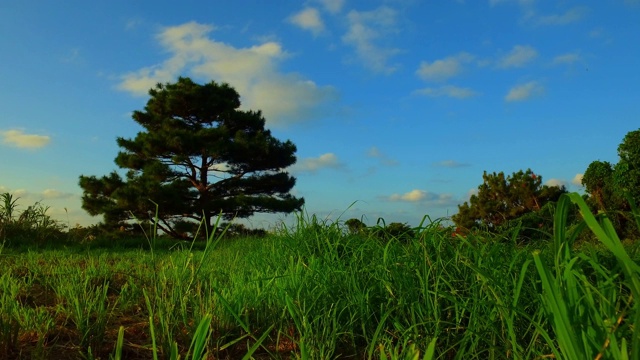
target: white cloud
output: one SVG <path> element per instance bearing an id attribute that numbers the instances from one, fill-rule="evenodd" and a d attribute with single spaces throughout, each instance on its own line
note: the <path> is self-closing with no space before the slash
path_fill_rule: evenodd
<path id="1" fill-rule="evenodd" d="M 471 166 L 469 164 L 465 163 L 461 163 L 454 160 L 443 160 L 443 161 L 436 163 L 434 163 L 434 166 L 438 167 L 455 168 Z"/>
<path id="2" fill-rule="evenodd" d="M 306 158 L 298 162 L 292 166 L 290 170 L 292 173 L 296 173 L 307 172 L 314 173 L 321 169 L 328 168 L 334 168 L 334 169 L 343 167 L 338 158 L 334 153 L 326 153 L 315 158 Z"/>
<path id="3" fill-rule="evenodd" d="M 433 193 L 418 189 L 415 189 L 403 194 L 393 194 L 387 197 L 386 196 L 386 200 L 394 202 L 401 202 L 420 203 L 429 206 L 452 206 L 457 204 L 457 203 L 451 194 L 439 194 Z"/>
<path id="4" fill-rule="evenodd" d="M 383 165 L 392 166 L 398 165 L 398 161 L 389 157 L 385 154 L 383 154 L 375 145 L 368 150 L 367 155 L 369 157 L 379 159 L 380 161 Z"/>
<path id="5" fill-rule="evenodd" d="M 318 10 L 314 8 L 307 8 L 294 15 L 289 18 L 289 21 L 302 29 L 310 31 L 315 35 L 317 35 L 323 32 L 325 27 Z"/>
<path id="6" fill-rule="evenodd" d="M 418 202 L 428 197 L 426 192 L 422 190 L 415 189 L 411 191 L 404 194 L 394 194 L 390 196 L 389 195 L 389 200 L 394 201 Z"/>
<path id="7" fill-rule="evenodd" d="M 506 95 L 505 100 L 510 102 L 515 101 L 521 101 L 529 99 L 535 96 L 538 96 L 544 93 L 544 87 L 534 80 L 525 84 L 520 85 L 516 86 L 509 90 L 508 94 Z"/>
<path id="8" fill-rule="evenodd" d="M 342 9 L 344 5 L 344 0 L 318 0 L 323 6 L 325 9 L 327 11 L 334 14 L 340 12 Z"/>
<path id="9" fill-rule="evenodd" d="M 553 63 L 554 65 L 558 65 L 565 64 L 569 65 L 578 62 L 582 60 L 582 57 L 577 53 L 567 53 L 565 54 L 559 55 L 555 57 L 554 56 Z"/>
<path id="10" fill-rule="evenodd" d="M 503 68 L 522 67 L 533 60 L 538 56 L 538 52 L 533 47 L 526 45 L 516 45 L 508 54 L 498 61 L 498 67 Z"/>
<path id="11" fill-rule="evenodd" d="M 45 135 L 26 134 L 21 130 L 9 130 L 0 132 L 0 136 L 2 137 L 2 142 L 7 145 L 12 147 L 33 149 L 40 148 L 44 147 L 50 143 L 50 137 Z"/>
<path id="12" fill-rule="evenodd" d="M 561 179 L 553 178 L 551 178 L 545 182 L 545 185 L 552 187 L 565 187 L 567 186 L 567 182 Z"/>
<path id="13" fill-rule="evenodd" d="M 178 76 L 190 73 L 208 80 L 213 79 L 219 82 L 227 82 L 239 92 L 242 98 L 243 109 L 262 110 L 269 124 L 274 125 L 284 125 L 316 117 L 322 104 L 335 99 L 337 95 L 335 88 L 327 86 L 321 87 L 296 73 L 280 73 L 277 66 L 288 55 L 277 42 L 267 42 L 247 48 L 236 48 L 208 37 L 209 33 L 214 30 L 213 26 L 190 22 L 177 26 L 164 28 L 157 36 L 158 41 L 172 55 L 161 64 L 141 69 L 123 76 L 119 88 L 136 95 L 146 94 L 155 84 L 174 81 Z"/>
<path id="14" fill-rule="evenodd" d="M 388 64 L 388 60 L 400 51 L 394 48 L 379 46 L 376 42 L 387 35 L 396 31 L 395 27 L 397 14 L 395 10 L 385 6 L 374 10 L 365 12 L 361 12 L 353 10 L 348 13 L 347 18 L 349 25 L 349 31 L 342 37 L 343 42 L 354 47 L 358 58 L 366 67 L 375 72 L 386 73 L 393 73 L 397 68 Z"/>
<path id="15" fill-rule="evenodd" d="M 582 173 L 579 173 L 575 175 L 571 182 L 573 185 L 582 186 L 584 185 L 582 183 L 583 175 Z"/>
<path id="16" fill-rule="evenodd" d="M 443 96 L 456 98 L 461 99 L 472 97 L 479 95 L 477 92 L 469 88 L 463 88 L 449 85 L 436 88 L 425 88 L 417 90 L 413 93 L 430 97 L 439 97 Z"/>
<path id="17" fill-rule="evenodd" d="M 556 14 L 540 16 L 536 18 L 535 23 L 541 25 L 563 25 L 579 21 L 585 16 L 588 11 L 587 7 L 582 7 L 578 6 L 580 7 L 575 7 L 568 10 L 562 14 Z"/>
<path id="18" fill-rule="evenodd" d="M 421 62 L 420 66 L 416 73 L 422 80 L 437 81 L 443 81 L 460 74 L 463 70 L 463 64 L 472 61 L 474 57 L 467 53 L 462 53 L 457 55 L 444 58 L 430 63 L 425 61 Z"/>

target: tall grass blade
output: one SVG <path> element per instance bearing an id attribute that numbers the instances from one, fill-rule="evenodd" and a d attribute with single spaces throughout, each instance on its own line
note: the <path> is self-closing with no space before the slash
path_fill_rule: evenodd
<path id="1" fill-rule="evenodd" d="M 119 328 L 116 345 L 114 350 L 114 354 L 110 357 L 110 359 L 117 360 L 121 360 L 122 358 L 122 354 L 124 342 L 124 326 L 120 326 Z"/>
<path id="2" fill-rule="evenodd" d="M 264 341 L 268 336 L 275 325 L 271 325 L 255 343 L 248 349 L 247 353 L 243 356 L 242 360 L 247 360 L 252 359 L 252 356 L 262 344 Z"/>
<path id="3" fill-rule="evenodd" d="M 212 320 L 212 316 L 208 313 L 201 321 L 198 326 L 195 333 L 190 346 L 189 351 L 192 360 L 200 360 L 205 357 L 205 353 L 206 345 L 209 339 L 210 333 L 210 325 Z"/>
<path id="4" fill-rule="evenodd" d="M 555 332 L 558 339 L 561 354 L 556 354 L 556 358 L 570 359 L 587 359 L 587 356 L 577 344 L 578 336 L 574 332 L 571 319 L 562 293 L 562 289 L 558 286 L 555 278 L 551 274 L 541 260 L 539 252 L 534 252 L 533 256 L 535 264 L 539 274 L 545 294 L 543 295 L 550 314 L 551 314 Z"/>
<path id="5" fill-rule="evenodd" d="M 435 336 L 430 342 L 425 352 L 425 354 L 423 358 L 425 360 L 430 360 L 435 359 L 435 350 L 437 339 Z"/>

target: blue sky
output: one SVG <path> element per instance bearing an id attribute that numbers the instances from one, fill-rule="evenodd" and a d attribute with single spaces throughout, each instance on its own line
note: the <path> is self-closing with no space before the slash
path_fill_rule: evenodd
<path id="1" fill-rule="evenodd" d="M 355 1 L 351 0 L 265 1 L 66 1 L 64 7 L 53 1 L 10 0 L 0 3 L 0 192 L 14 192 L 23 207 L 38 200 L 51 207 L 50 214 L 69 225 L 97 222 L 80 208 L 79 175 L 105 175 L 117 168 L 113 161 L 118 152 L 115 137 L 133 138 L 140 129 L 129 116 L 146 105 L 148 89 L 158 82 L 174 82 L 178 76 L 188 76 L 198 82 L 228 82 L 240 92 L 244 109 L 262 110 L 275 137 L 292 140 L 298 146 L 298 162 L 290 171 L 298 178 L 294 194 L 305 197 L 307 212 L 323 217 L 363 218 L 370 226 L 379 218 L 417 225 L 426 213 L 433 218 L 452 215 L 482 181 L 483 170 L 509 173 L 530 168 L 550 184 L 565 184 L 570 191 L 581 191 L 578 179 L 592 160 L 617 161 L 616 149 L 626 133 L 640 127 L 640 0 L 587 1 L 493 0 L 426 1 L 410 0 Z M 268 226 L 283 216 L 253 218 L 253 226 Z"/>

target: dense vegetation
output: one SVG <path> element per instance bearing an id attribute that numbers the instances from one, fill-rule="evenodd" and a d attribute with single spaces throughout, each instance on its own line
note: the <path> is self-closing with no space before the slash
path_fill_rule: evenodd
<path id="1" fill-rule="evenodd" d="M 542 176 L 529 169 L 525 171 L 518 171 L 507 177 L 503 172 L 489 174 L 483 173 L 483 183 L 478 186 L 477 194 L 472 195 L 469 201 L 458 206 L 458 213 L 452 216 L 452 220 L 456 226 L 457 233 L 466 234 L 478 230 L 486 231 L 508 237 L 517 232 L 520 242 L 527 242 L 548 238 L 552 231 L 552 221 L 557 199 L 567 191 L 564 186 L 543 185 Z M 594 213 L 606 213 L 617 232 L 622 238 L 637 239 L 640 235 L 632 211 L 634 204 L 640 204 L 640 130 L 628 132 L 618 148 L 619 162 L 613 165 L 608 162 L 597 160 L 592 162 L 584 172 L 582 182 L 586 192 L 584 198 Z M 569 224 L 574 225 L 582 219 L 574 211 L 569 217 Z"/>
<path id="2" fill-rule="evenodd" d="M 411 237 L 379 236 L 380 230 L 353 233 L 341 222 L 330 223 L 300 214 L 296 227 L 283 227 L 264 238 L 210 239 L 206 242 L 178 243 L 151 238 L 101 242 L 97 238 L 80 245 L 41 249 L 13 247 L 0 250 L 0 352 L 5 358 L 66 359 L 238 358 L 311 359 L 346 358 L 369 359 L 523 359 L 538 358 L 579 359 L 594 358 L 613 359 L 636 358 L 640 355 L 640 275 L 638 243 L 623 246 L 606 214 L 597 220 L 579 194 L 562 195 L 555 211 L 554 237 L 525 247 L 514 242 L 492 241 L 493 233 L 476 233 L 464 237 L 435 221 L 412 229 Z M 587 226 L 600 243 L 576 245 L 575 240 Z M 575 203 L 584 221 L 574 228 L 565 222 Z"/>
<path id="3" fill-rule="evenodd" d="M 583 182 L 586 192 L 590 195 L 587 200 L 594 210 L 607 213 L 612 220 L 616 229 L 623 237 L 638 238 L 640 234 L 630 211 L 634 204 L 640 204 L 640 130 L 628 132 L 618 148 L 619 162 L 613 165 L 608 162 L 598 160 L 591 163 L 584 173 Z"/>

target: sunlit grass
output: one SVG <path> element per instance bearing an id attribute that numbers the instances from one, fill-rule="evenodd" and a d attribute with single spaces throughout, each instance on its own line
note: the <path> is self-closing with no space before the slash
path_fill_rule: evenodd
<path id="1" fill-rule="evenodd" d="M 348 233 L 341 221 L 326 221 L 300 213 L 295 227 L 283 227 L 266 238 L 227 239 L 213 236 L 193 249 L 190 244 L 170 248 L 153 238 L 137 247 L 97 247 L 90 244 L 55 250 L 17 250 L 3 247 L 0 256 L 0 352 L 9 358 L 72 359 L 225 359 L 336 359 L 480 359 L 591 358 L 614 359 L 639 358 L 638 255 L 625 249 L 603 216 L 598 220 L 583 213 L 586 225 L 567 230 L 566 217 L 574 202 L 584 211 L 580 197 L 572 196 L 561 199 L 556 213 L 554 237 L 534 248 L 507 241 L 492 241 L 486 233 L 460 237 L 439 223 L 426 220 L 413 231 L 413 236 L 379 236 L 379 232 Z M 574 242 L 577 232 L 587 228 L 594 232 L 603 245 L 577 247 Z"/>

